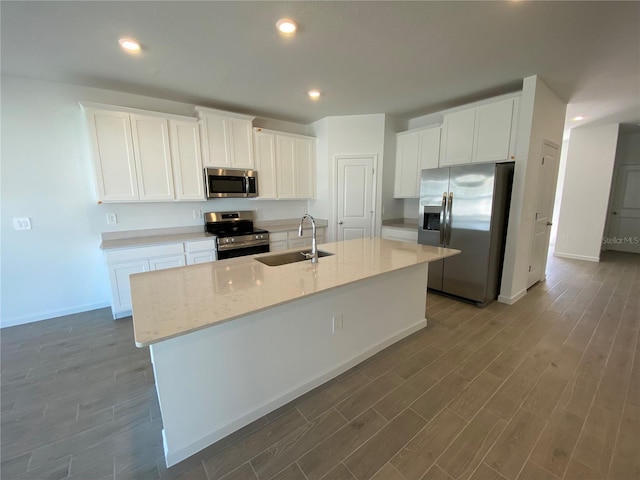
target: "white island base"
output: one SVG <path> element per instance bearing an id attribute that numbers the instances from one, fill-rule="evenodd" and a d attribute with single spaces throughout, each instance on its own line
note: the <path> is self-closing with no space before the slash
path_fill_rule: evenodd
<path id="1" fill-rule="evenodd" d="M 154 343 L 150 347 L 164 428 L 163 437 L 167 467 L 171 466 L 343 372 L 404 337 L 426 326 L 425 309 L 428 263 L 420 263 L 321 292 L 203 329 Z"/>

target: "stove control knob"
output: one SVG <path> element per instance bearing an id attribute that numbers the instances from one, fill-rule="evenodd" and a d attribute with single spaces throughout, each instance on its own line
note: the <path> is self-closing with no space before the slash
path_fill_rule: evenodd
<path id="1" fill-rule="evenodd" d="M 232 244 L 234 242 L 234 238 L 232 238 L 230 240 Z"/>

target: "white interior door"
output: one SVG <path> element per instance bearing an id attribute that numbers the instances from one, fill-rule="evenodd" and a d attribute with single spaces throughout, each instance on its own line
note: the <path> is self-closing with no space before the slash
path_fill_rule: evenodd
<path id="1" fill-rule="evenodd" d="M 345 156 L 336 158 L 337 178 L 337 241 L 372 237 L 374 216 L 375 180 L 375 156 L 364 156 Z"/>
<path id="2" fill-rule="evenodd" d="M 550 233 L 552 221 L 558 170 L 558 147 L 544 143 L 543 155 L 540 161 L 534 230 L 532 240 L 529 264 L 528 287 L 545 278 L 545 272 Z"/>
<path id="3" fill-rule="evenodd" d="M 628 165 L 619 165 L 616 169 L 616 173 L 613 186 L 613 203 L 610 215 L 610 226 L 605 240 L 607 249 L 612 250 L 640 253 L 640 164 L 630 164 Z"/>

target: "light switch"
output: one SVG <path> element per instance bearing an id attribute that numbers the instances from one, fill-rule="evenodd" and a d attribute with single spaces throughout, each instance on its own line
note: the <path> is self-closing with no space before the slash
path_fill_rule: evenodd
<path id="1" fill-rule="evenodd" d="M 15 230 L 30 230 L 31 228 L 30 218 L 28 217 L 17 217 L 13 218 L 13 226 Z"/>
<path id="2" fill-rule="evenodd" d="M 108 224 L 117 224 L 117 215 L 114 213 L 110 213 L 106 215 L 107 223 Z"/>

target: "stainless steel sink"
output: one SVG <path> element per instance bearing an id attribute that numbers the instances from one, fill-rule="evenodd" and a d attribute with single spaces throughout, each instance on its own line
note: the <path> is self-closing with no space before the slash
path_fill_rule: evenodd
<path id="1" fill-rule="evenodd" d="M 308 249 L 301 250 L 274 255 L 263 256 L 261 257 L 257 257 L 254 259 L 268 266 L 278 266 L 307 260 L 304 254 L 309 254 L 312 252 Z M 333 253 L 322 251 L 318 251 L 318 257 L 324 257 L 334 255 Z"/>

